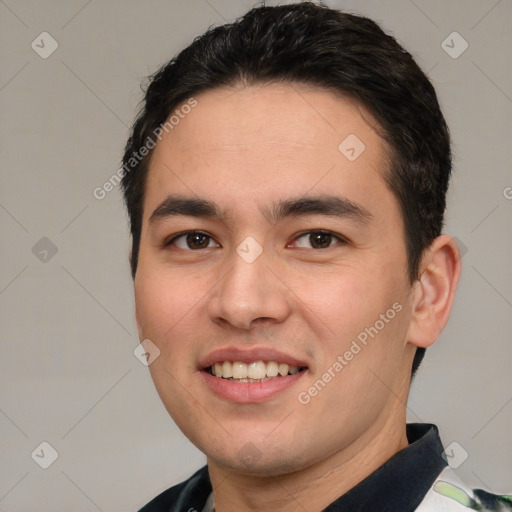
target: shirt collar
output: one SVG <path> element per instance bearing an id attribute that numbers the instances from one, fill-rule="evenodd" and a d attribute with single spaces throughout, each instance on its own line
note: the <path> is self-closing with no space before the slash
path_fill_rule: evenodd
<path id="1" fill-rule="evenodd" d="M 446 467 L 447 463 L 442 456 L 443 448 L 437 427 L 430 424 L 407 424 L 407 437 L 410 444 L 395 455 L 370 475 L 326 508 L 324 512 L 339 512 L 343 511 L 362 512 L 379 510 L 380 512 L 395 511 L 407 512 L 415 510 L 421 502 L 441 471 Z"/>

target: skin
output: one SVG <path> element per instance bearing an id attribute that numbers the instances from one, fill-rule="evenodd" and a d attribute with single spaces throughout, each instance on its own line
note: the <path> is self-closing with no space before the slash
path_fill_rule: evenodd
<path id="1" fill-rule="evenodd" d="M 274 510 L 321 510 L 407 446 L 405 413 L 415 347 L 429 347 L 436 339 L 448 320 L 460 271 L 460 259 L 456 244 L 446 235 L 437 238 L 421 260 L 420 279 L 412 284 L 408 278 L 403 223 L 398 203 L 383 177 L 387 171 L 387 148 L 370 114 L 353 101 L 323 90 L 296 84 L 274 84 L 262 86 L 223 88 L 197 95 L 198 106 L 158 143 L 152 155 L 146 187 L 138 268 L 134 282 L 139 339 L 149 339 L 160 349 L 160 355 L 149 367 L 160 398 L 180 429 L 206 455 L 218 512 Z M 205 384 L 197 363 L 214 349 L 233 345 L 273 347 L 307 362 L 308 372 L 297 384 L 263 403 L 236 404 L 214 394 Z M 355 202 L 372 214 L 368 222 L 317 214 L 271 222 L 265 211 L 272 203 L 297 196 L 335 194 Z M 351 345 L 352 341 L 398 301 L 403 309 L 307 404 L 300 403 L 297 395 L 310 387 Z M 151 214 L 169 194 L 204 198 L 215 202 L 226 215 L 224 220 L 178 216 L 149 221 Z M 349 134 L 355 134 L 367 147 L 355 161 L 349 161 L 337 148 Z M 165 241 L 186 230 L 200 230 L 208 234 L 204 248 L 189 247 L 184 237 L 165 248 Z M 254 262 L 246 263 L 235 250 L 248 235 L 254 238 L 264 250 Z M 328 239 L 326 248 L 319 248 L 309 239 L 308 230 L 327 229 L 347 240 Z"/>

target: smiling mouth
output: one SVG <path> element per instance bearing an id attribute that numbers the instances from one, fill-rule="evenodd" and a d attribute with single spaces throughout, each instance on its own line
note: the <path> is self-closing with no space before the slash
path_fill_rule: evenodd
<path id="1" fill-rule="evenodd" d="M 235 361 L 223 361 L 215 364 L 204 369 L 209 375 L 231 381 L 242 382 L 261 382 L 296 374 L 307 369 L 305 366 L 291 366 L 285 363 L 281 363 L 274 361 L 257 361 L 247 364 L 243 362 Z"/>

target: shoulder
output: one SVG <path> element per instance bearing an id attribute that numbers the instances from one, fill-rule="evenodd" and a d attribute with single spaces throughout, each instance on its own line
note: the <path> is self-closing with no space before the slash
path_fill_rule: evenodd
<path id="1" fill-rule="evenodd" d="M 420 505 L 416 510 L 419 512 L 468 512 L 471 510 L 475 510 L 483 512 L 512 512 L 512 495 L 504 495 L 494 494 L 481 489 L 473 489 L 464 484 L 450 467 L 446 467 L 438 477 Z"/>
<path id="2" fill-rule="evenodd" d="M 211 486 L 206 465 L 195 473 L 188 479 L 166 490 L 157 496 L 139 510 L 139 512 L 159 512 L 188 511 L 190 508 L 200 510 L 204 504 L 211 490 Z"/>

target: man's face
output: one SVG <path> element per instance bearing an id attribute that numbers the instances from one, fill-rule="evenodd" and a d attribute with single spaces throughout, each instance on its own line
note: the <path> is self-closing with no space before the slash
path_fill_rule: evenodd
<path id="1" fill-rule="evenodd" d="M 140 339 L 149 339 L 161 350 L 149 369 L 163 403 L 185 435 L 213 462 L 242 471 L 265 474 L 280 474 L 307 467 L 351 446 L 380 429 L 403 404 L 414 351 L 406 341 L 411 312 L 403 223 L 398 203 L 382 177 L 386 171 L 385 144 L 370 125 L 372 117 L 352 101 L 321 90 L 299 85 L 269 85 L 262 87 L 212 90 L 197 96 L 197 106 L 156 145 L 151 161 L 146 185 L 140 253 L 135 282 L 136 310 Z M 187 202 L 161 204 L 171 195 L 183 199 L 204 200 L 216 205 L 221 217 L 183 209 Z M 231 375 L 273 375 L 288 368 L 274 363 L 300 367 L 301 372 L 260 381 L 240 382 L 227 378 Z M 316 200 L 298 202 L 293 209 L 275 207 L 304 197 Z M 216 363 L 221 376 L 212 375 L 208 367 Z M 326 211 L 326 198 L 336 207 Z"/>

